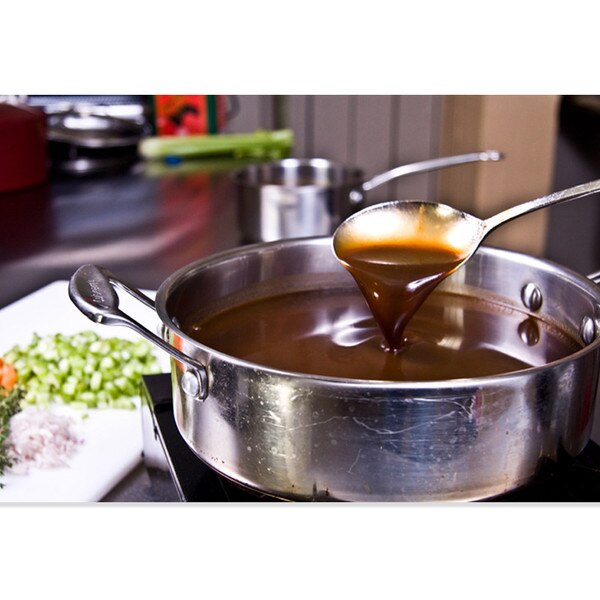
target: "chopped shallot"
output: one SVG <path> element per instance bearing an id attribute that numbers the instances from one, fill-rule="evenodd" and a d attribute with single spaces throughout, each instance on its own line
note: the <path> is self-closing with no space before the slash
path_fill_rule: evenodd
<path id="1" fill-rule="evenodd" d="M 10 423 L 10 434 L 7 441 L 8 449 L 8 454 L 13 463 L 11 471 L 17 474 L 27 474 L 31 467 L 44 468 L 68 467 L 68 459 L 72 457 L 83 442 L 83 438 L 77 427 L 78 423 L 72 416 L 60 413 L 50 409 L 42 409 L 31 407 L 23 410 L 12 417 Z"/>

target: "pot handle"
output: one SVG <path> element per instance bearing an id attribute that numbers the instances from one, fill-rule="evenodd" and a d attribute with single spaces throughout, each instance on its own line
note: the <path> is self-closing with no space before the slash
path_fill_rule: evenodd
<path id="1" fill-rule="evenodd" d="M 425 172 L 462 164 L 483 161 L 500 161 L 504 156 L 501 152 L 494 150 L 489 150 L 427 160 L 397 167 L 375 176 L 361 185 L 359 189 L 350 192 L 350 201 L 355 204 L 360 203 L 364 198 L 364 193 L 384 184 L 398 177 L 410 174 Z"/>
<path id="2" fill-rule="evenodd" d="M 182 377 L 182 387 L 187 394 L 198 400 L 204 400 L 208 394 L 208 380 L 205 366 L 193 360 L 127 315 L 119 309 L 119 298 L 114 288 L 117 287 L 125 291 L 151 309 L 155 310 L 155 302 L 136 289 L 130 288 L 105 269 L 96 265 L 88 264 L 82 266 L 74 273 L 69 282 L 68 291 L 70 299 L 81 312 L 93 322 L 108 325 L 119 325 L 129 327 L 177 360 L 185 365 L 186 369 Z"/>

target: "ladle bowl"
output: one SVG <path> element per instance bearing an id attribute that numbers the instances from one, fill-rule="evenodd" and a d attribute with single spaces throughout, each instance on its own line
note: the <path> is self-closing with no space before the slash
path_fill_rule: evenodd
<path id="1" fill-rule="evenodd" d="M 429 242 L 450 247 L 463 258 L 463 262 L 469 259 L 489 233 L 501 225 L 518 217 L 549 206 L 583 197 L 600 191 L 600 179 L 534 199 L 510 208 L 484 220 L 441 203 L 421 201 L 403 200 L 382 203 L 364 209 L 347 218 L 336 230 L 333 237 L 334 251 L 340 260 L 338 251 L 341 246 L 350 244 L 366 246 L 372 244 L 397 243 L 403 240 L 418 240 L 423 244 Z"/>
<path id="2" fill-rule="evenodd" d="M 335 232 L 333 238 L 333 250 L 337 258 L 353 275 L 385 337 L 387 349 L 396 353 L 406 346 L 404 331 L 408 322 L 439 283 L 465 263 L 475 252 L 484 239 L 493 229 L 520 216 L 548 206 L 589 195 L 600 190 L 600 179 L 522 203 L 483 220 L 444 204 L 419 201 L 396 201 L 376 205 L 358 212 L 346 219 Z"/>

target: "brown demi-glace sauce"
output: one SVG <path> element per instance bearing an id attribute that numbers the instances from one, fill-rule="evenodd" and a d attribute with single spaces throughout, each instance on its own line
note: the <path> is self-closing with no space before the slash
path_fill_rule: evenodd
<path id="1" fill-rule="evenodd" d="M 406 340 L 404 333 L 407 323 L 440 281 L 455 271 L 463 261 L 464 254 L 441 242 L 423 241 L 418 238 L 393 242 L 371 242 L 366 245 L 356 244 L 341 244 L 336 249 L 338 257 L 355 279 L 368 304 L 375 319 L 379 325 L 386 341 L 386 349 L 396 352 L 402 350 Z"/>
<path id="2" fill-rule="evenodd" d="M 570 335 L 551 324 L 513 307 L 468 295 L 435 290 L 416 312 L 408 324 L 404 335 L 410 340 L 401 353 L 383 352 L 383 337 L 364 299 L 355 287 L 330 288 L 276 294 L 221 310 L 217 309 L 208 314 L 193 314 L 181 324 L 185 333 L 214 350 L 264 366 L 282 370 L 328 377 L 397 381 L 431 381 L 492 375 L 510 372 L 560 359 L 580 349 L 581 345 Z"/>

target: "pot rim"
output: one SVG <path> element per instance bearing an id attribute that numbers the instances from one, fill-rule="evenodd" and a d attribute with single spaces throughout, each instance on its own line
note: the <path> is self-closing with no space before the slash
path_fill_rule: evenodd
<path id="1" fill-rule="evenodd" d="M 353 379 L 319 375 L 278 369 L 256 363 L 218 351 L 188 336 L 172 321 L 165 309 L 170 290 L 184 277 L 188 276 L 192 272 L 240 255 L 281 246 L 332 244 L 332 238 L 325 236 L 289 239 L 251 244 L 230 249 L 199 259 L 179 269 L 169 276 L 160 286 L 156 295 L 156 311 L 163 324 L 176 335 L 200 350 L 224 362 L 248 369 L 264 372 L 279 377 L 306 380 L 336 387 L 346 387 L 377 390 L 429 390 L 452 389 L 476 386 L 479 387 L 493 385 L 524 376 L 534 375 L 564 364 L 576 361 L 597 350 L 600 345 L 600 335 L 591 343 L 571 354 L 560 359 L 542 365 L 494 375 L 470 378 L 461 378 L 430 381 L 397 381 L 366 379 Z M 600 286 L 577 272 L 552 261 L 505 249 L 482 245 L 477 251 L 492 255 L 514 257 L 535 267 L 559 272 L 570 284 L 576 284 L 594 297 L 600 305 Z"/>
<path id="2" fill-rule="evenodd" d="M 343 189 L 341 188 L 361 186 L 364 182 L 364 173 L 363 169 L 332 161 L 328 159 L 318 158 L 287 158 L 277 161 L 259 163 L 246 166 L 232 173 L 232 178 L 238 186 L 251 189 L 306 190 Z M 343 183 L 330 183 L 325 185 L 313 183 L 307 184 L 294 184 L 264 183 L 250 181 L 249 178 L 255 173 L 264 169 L 272 169 L 287 166 L 296 168 L 306 167 L 326 168 L 348 173 L 348 181 Z"/>

